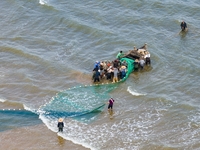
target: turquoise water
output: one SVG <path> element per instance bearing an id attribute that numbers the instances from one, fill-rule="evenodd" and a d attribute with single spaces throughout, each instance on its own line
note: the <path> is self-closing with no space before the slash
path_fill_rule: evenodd
<path id="1" fill-rule="evenodd" d="M 39 124 L 43 123 L 42 122 L 42 121 L 38 119 L 38 115 L 35 114 L 29 111 L 23 110 L 1 110 L 0 113 L 1 117 L 0 121 L 1 123 L 0 128 L 0 132 L 13 129 L 15 128 L 27 126 L 31 126 Z"/>
<path id="2" fill-rule="evenodd" d="M 117 85 L 117 88 L 109 92 L 108 98 L 112 96 L 115 100 L 113 117 L 111 119 L 105 105 L 102 111 L 75 119 L 71 118 L 65 118 L 66 130 L 62 137 L 75 143 L 91 149 L 168 149 L 199 149 L 200 117 L 199 97 L 200 65 L 199 58 L 200 54 L 199 49 L 200 30 L 199 26 L 200 2 L 196 0 L 186 1 L 178 1 L 138 0 L 130 1 L 126 0 L 120 1 L 116 0 L 108 1 L 83 1 L 71 0 L 67 1 L 43 0 L 17 0 L 0 1 L 1 8 L 0 37 L 0 112 L 4 109 L 26 109 L 24 116 L 18 112 L 12 111 L 0 114 L 4 127 L 0 126 L 0 131 L 8 131 L 23 126 L 30 127 L 39 124 L 43 124 L 53 132 L 57 132 L 57 118 L 53 119 L 43 116 L 28 112 L 35 112 L 44 105 L 49 103 L 56 94 L 67 89 L 79 86 L 92 84 L 91 78 L 93 66 L 96 60 L 112 60 L 120 50 L 127 51 L 133 49 L 133 46 L 139 47 L 146 43 L 151 54 L 152 63 L 151 68 L 146 68 L 142 71 L 132 73 L 126 81 Z M 187 33 L 179 33 L 181 20 L 186 20 L 189 29 Z M 102 100 L 107 102 L 107 95 Z M 48 148 L 48 142 L 43 146 Z M 40 149 L 38 146 L 32 149 Z"/>

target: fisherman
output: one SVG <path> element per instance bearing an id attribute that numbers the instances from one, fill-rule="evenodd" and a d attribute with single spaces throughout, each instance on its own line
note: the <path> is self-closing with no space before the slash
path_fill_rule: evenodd
<path id="1" fill-rule="evenodd" d="M 126 75 L 126 66 L 121 66 L 120 70 L 121 72 L 121 79 L 123 79 Z"/>
<path id="2" fill-rule="evenodd" d="M 133 50 L 136 51 L 138 50 L 136 47 L 135 45 Z"/>
<path id="3" fill-rule="evenodd" d="M 113 67 L 111 66 L 107 69 L 106 76 L 107 81 L 108 80 L 112 80 L 111 74 L 113 71 Z"/>
<path id="4" fill-rule="evenodd" d="M 146 61 L 146 65 L 150 64 L 149 65 L 152 63 L 151 62 L 150 58 L 150 54 L 147 50 L 145 53 L 146 55 L 144 57 Z"/>
<path id="5" fill-rule="evenodd" d="M 123 51 L 120 51 L 117 55 L 116 57 L 119 61 L 123 55 Z"/>
<path id="6" fill-rule="evenodd" d="M 113 71 L 114 74 L 113 79 L 113 83 L 118 82 L 118 74 L 119 72 L 118 68 L 114 68 Z"/>
<path id="7" fill-rule="evenodd" d="M 141 69 L 145 68 L 144 67 L 145 61 L 143 59 L 143 57 L 139 59 L 141 60 L 139 61 Z"/>
<path id="8" fill-rule="evenodd" d="M 99 69 L 100 67 L 100 62 L 98 61 L 96 61 L 94 65 L 94 69 L 97 68 Z"/>
<path id="9" fill-rule="evenodd" d="M 139 67 L 139 60 L 137 59 L 135 59 L 134 64 L 134 70 L 137 71 Z"/>
<path id="10" fill-rule="evenodd" d="M 118 68 L 120 64 L 119 65 L 119 60 L 117 59 L 113 61 L 113 66 L 114 68 Z"/>
<path id="11" fill-rule="evenodd" d="M 94 82 L 98 81 L 99 83 L 100 81 L 100 70 L 96 70 L 98 71 L 95 71 L 94 76 Z"/>
<path id="12" fill-rule="evenodd" d="M 108 102 L 108 110 L 112 110 L 114 101 L 116 101 L 112 98 L 110 98 Z"/>
<path id="13" fill-rule="evenodd" d="M 63 132 L 64 122 L 63 124 L 63 119 L 61 118 L 59 118 L 57 128 L 58 126 L 58 132 Z"/>
<path id="14" fill-rule="evenodd" d="M 142 49 L 147 50 L 147 43 L 145 43 L 144 46 L 143 46 L 138 49 Z"/>
<path id="15" fill-rule="evenodd" d="M 121 64 L 122 66 L 126 66 L 127 68 L 127 63 L 125 59 Z"/>
<path id="16" fill-rule="evenodd" d="M 182 21 L 180 25 L 183 32 L 184 31 L 187 29 L 187 25 L 186 22 Z"/>

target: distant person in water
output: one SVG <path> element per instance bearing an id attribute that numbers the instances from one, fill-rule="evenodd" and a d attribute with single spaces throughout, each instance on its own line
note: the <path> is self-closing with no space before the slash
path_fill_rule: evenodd
<path id="1" fill-rule="evenodd" d="M 61 118 L 59 118 L 57 128 L 58 126 L 58 132 L 63 132 L 64 122 L 63 124 L 63 119 Z"/>
<path id="2" fill-rule="evenodd" d="M 186 22 L 182 21 L 180 25 L 182 30 L 183 31 L 187 30 L 187 26 Z"/>
<path id="3" fill-rule="evenodd" d="M 108 102 L 108 110 L 112 110 L 113 108 L 114 99 L 112 98 L 110 98 Z"/>

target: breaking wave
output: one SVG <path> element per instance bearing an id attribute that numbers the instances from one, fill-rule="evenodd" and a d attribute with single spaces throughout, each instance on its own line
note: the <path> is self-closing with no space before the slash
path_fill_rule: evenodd
<path id="1" fill-rule="evenodd" d="M 132 89 L 130 85 L 127 89 L 127 91 L 131 94 L 135 96 L 142 96 L 147 94 L 144 93 L 140 93 L 135 90 Z"/>

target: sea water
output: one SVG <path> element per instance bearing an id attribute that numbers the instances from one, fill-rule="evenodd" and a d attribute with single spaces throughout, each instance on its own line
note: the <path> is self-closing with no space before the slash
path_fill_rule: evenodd
<path id="1" fill-rule="evenodd" d="M 46 149 L 50 147 L 56 149 L 97 149 L 116 150 L 120 149 L 133 150 L 143 150 L 150 149 L 159 150 L 166 149 L 177 150 L 199 149 L 200 129 L 199 85 L 200 81 L 200 54 L 199 50 L 200 30 L 199 26 L 200 2 L 196 0 L 186 1 L 167 1 L 149 0 L 121 1 L 117 0 L 107 1 L 102 0 L 84 1 L 71 0 L 65 1 L 45 0 L 31 0 L 27 1 L 21 0 L 1 1 L 0 24 L 0 129 L 0 149 Z M 43 105 L 48 104 L 57 93 L 74 87 L 93 84 L 91 79 L 94 62 L 104 60 L 113 60 L 119 51 L 127 52 L 135 46 L 138 48 L 143 45 L 147 43 L 148 49 L 151 54 L 152 67 L 145 67 L 143 71 L 133 72 L 125 82 L 118 84 L 116 89 L 110 92 L 109 96 L 115 98 L 114 109 L 112 116 L 107 112 L 106 104 L 102 110 L 74 118 L 70 117 L 64 118 L 64 133 L 57 133 L 57 118 L 50 118 L 40 115 L 38 111 Z M 183 19 L 187 23 L 189 29 L 187 33 L 180 32 L 180 24 Z"/>

